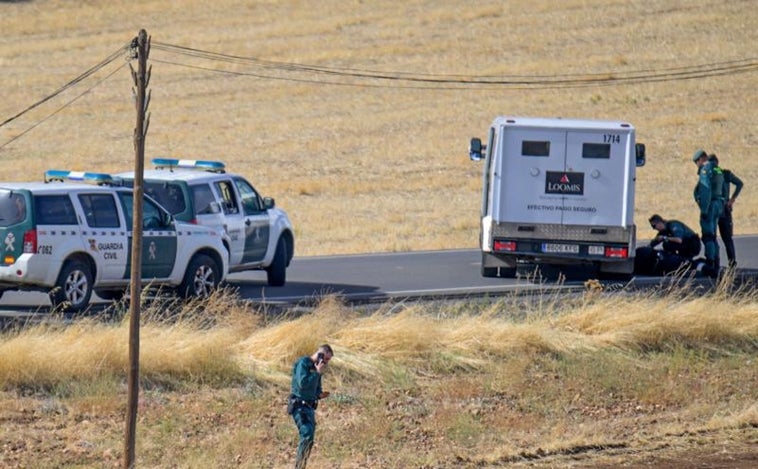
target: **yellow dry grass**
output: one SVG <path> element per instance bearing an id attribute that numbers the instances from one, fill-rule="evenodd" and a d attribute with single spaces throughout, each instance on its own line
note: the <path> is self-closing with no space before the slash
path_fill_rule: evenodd
<path id="1" fill-rule="evenodd" d="M 758 175 L 752 155 L 756 146 L 756 72 L 639 84 L 559 89 L 421 89 L 375 80 L 350 80 L 351 86 L 328 85 L 325 77 L 274 72 L 245 64 L 213 61 L 174 54 L 152 47 L 151 122 L 146 149 L 148 158 L 162 156 L 223 160 L 289 212 L 298 231 L 297 255 L 476 247 L 481 166 L 468 161 L 466 149 L 470 136 L 484 136 L 493 117 L 501 114 L 629 120 L 638 128 L 638 139 L 648 145 L 649 164 L 639 172 L 635 218 L 645 238 L 647 217 L 655 212 L 697 228 L 697 214 L 691 194 L 696 172 L 689 155 L 700 146 L 719 155 L 723 166 L 732 169 L 748 184 L 735 207 L 736 233 L 754 233 L 758 228 L 758 197 L 751 183 Z M 171 44 L 237 56 L 346 69 L 441 75 L 549 76 L 571 74 L 616 74 L 644 70 L 659 70 L 753 58 L 758 40 L 758 18 L 753 1 L 691 3 L 684 0 L 652 0 L 645 3 L 591 0 L 513 2 L 432 0 L 372 2 L 322 1 L 317 8 L 301 0 L 250 2 L 227 0 L 209 3 L 196 0 L 73 3 L 57 0 L 0 3 L 3 35 L 0 39 L 0 63 L 4 74 L 0 118 L 4 120 L 51 93 L 131 40 L 144 27 L 155 43 Z M 112 171 L 132 168 L 134 115 L 129 72 L 121 58 L 90 79 L 0 129 L 0 180 L 38 180 L 47 168 Z M 101 79 L 103 83 L 75 99 Z"/>

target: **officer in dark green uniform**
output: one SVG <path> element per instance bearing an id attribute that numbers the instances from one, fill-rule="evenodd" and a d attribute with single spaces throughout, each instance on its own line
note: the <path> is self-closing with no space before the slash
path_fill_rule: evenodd
<path id="1" fill-rule="evenodd" d="M 691 260 L 701 252 L 701 244 L 700 237 L 689 227 L 682 222 L 677 220 L 665 220 L 659 214 L 654 214 L 649 219 L 652 228 L 659 232 L 650 242 L 650 247 L 653 248 L 662 243 L 662 247 L 664 251 Z"/>
<path id="2" fill-rule="evenodd" d="M 693 194 L 700 210 L 700 222 L 702 241 L 704 245 L 706 264 L 712 277 L 717 274 L 719 267 L 719 249 L 716 237 L 717 222 L 723 211 L 724 204 L 723 191 L 724 178 L 722 171 L 709 160 L 707 153 L 703 150 L 697 150 L 693 155 L 692 159 L 698 167 L 698 181 Z"/>
<path id="3" fill-rule="evenodd" d="M 742 189 L 744 183 L 733 172 L 727 169 L 720 168 L 719 161 L 715 154 L 711 154 L 708 159 L 721 169 L 724 179 L 723 187 L 724 209 L 721 216 L 718 220 L 718 230 L 724 244 L 730 267 L 736 267 L 736 255 L 733 237 L 733 229 L 732 208 L 735 201 Z M 733 184 L 735 188 L 734 193 L 730 195 L 730 187 Z"/>
<path id="4" fill-rule="evenodd" d="M 320 346 L 312 356 L 303 356 L 296 361 L 293 367 L 291 386 L 291 393 L 288 403 L 288 411 L 292 416 L 298 429 L 300 438 L 296 458 L 296 469 L 305 469 L 314 440 L 316 426 L 315 411 L 318 405 L 318 400 L 327 397 L 330 393 L 322 391 L 321 377 L 333 355 L 333 350 L 327 343 Z"/>

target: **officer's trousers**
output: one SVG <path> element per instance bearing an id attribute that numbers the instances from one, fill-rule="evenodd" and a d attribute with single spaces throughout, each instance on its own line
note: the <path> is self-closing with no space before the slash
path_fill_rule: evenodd
<path id="1" fill-rule="evenodd" d="M 305 469 L 311 450 L 314 440 L 316 425 L 315 410 L 305 405 L 301 405 L 296 408 L 293 413 L 293 419 L 298 429 L 300 438 L 297 450 L 295 469 Z"/>
<path id="2" fill-rule="evenodd" d="M 704 245 L 704 249 L 706 260 L 712 267 L 719 267 L 719 248 L 716 236 L 718 221 L 723 211 L 723 200 L 717 199 L 710 201 L 707 214 L 701 214 L 700 221 L 700 225 L 702 233 L 702 241 Z"/>
<path id="3" fill-rule="evenodd" d="M 736 262 L 736 255 L 733 237 L 733 229 L 732 208 L 725 206 L 722 214 L 718 221 L 718 228 L 719 234 L 724 244 L 725 249 L 730 265 Z"/>

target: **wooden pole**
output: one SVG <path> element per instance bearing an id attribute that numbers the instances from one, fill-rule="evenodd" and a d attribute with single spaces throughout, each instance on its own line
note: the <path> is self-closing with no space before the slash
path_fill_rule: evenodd
<path id="1" fill-rule="evenodd" d="M 134 84 L 133 92 L 135 96 L 136 116 L 136 126 L 134 130 L 134 146 L 135 152 L 134 175 L 130 286 L 129 368 L 128 379 L 128 398 L 123 468 L 132 469 L 135 465 L 135 452 L 137 413 L 139 394 L 139 339 L 141 287 L 142 233 L 144 159 L 145 139 L 149 124 L 147 109 L 149 102 L 148 86 L 151 72 L 147 67 L 147 61 L 150 45 L 150 39 L 143 28 L 136 37 L 136 57 L 138 61 L 138 69 L 136 73 L 130 62 L 130 67 Z"/>

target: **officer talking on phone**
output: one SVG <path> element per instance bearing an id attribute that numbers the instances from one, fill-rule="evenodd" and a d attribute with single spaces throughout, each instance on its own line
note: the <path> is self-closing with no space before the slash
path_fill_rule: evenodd
<path id="1" fill-rule="evenodd" d="M 322 391 L 321 378 L 333 355 L 333 350 L 327 343 L 318 347 L 317 351 L 310 356 L 303 356 L 296 361 L 293 368 L 291 387 L 291 393 L 289 397 L 287 411 L 291 415 L 298 429 L 300 438 L 297 450 L 295 469 L 305 469 L 314 440 L 316 424 L 315 413 L 319 400 L 327 397 L 330 393 Z"/>

